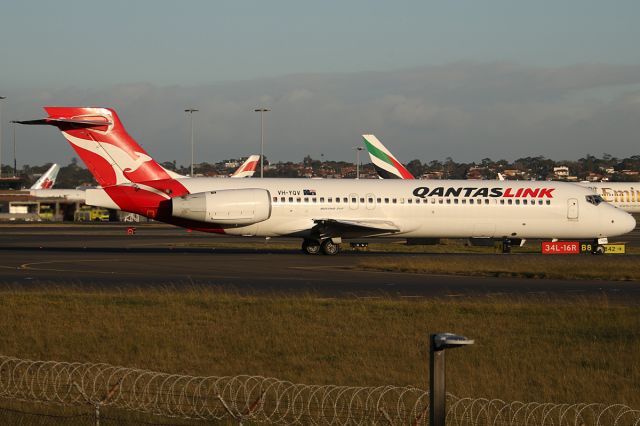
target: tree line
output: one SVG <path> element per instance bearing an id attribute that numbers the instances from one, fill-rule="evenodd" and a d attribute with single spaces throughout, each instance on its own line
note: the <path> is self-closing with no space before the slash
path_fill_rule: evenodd
<path id="1" fill-rule="evenodd" d="M 624 158 L 617 158 L 606 153 L 599 157 L 589 155 L 574 161 L 557 161 L 540 156 L 519 158 L 511 162 L 503 159 L 497 161 L 486 157 L 478 162 L 457 162 L 448 156 L 444 161 L 434 160 L 427 163 L 417 159 L 409 161 L 405 166 L 416 177 L 426 176 L 447 179 L 465 179 L 471 177 L 490 179 L 496 179 L 498 173 L 516 173 L 517 178 L 524 179 L 546 180 L 557 178 L 553 168 L 563 166 L 568 167 L 570 175 L 580 180 L 591 178 L 604 178 L 614 181 L 640 181 L 640 154 Z M 264 164 L 267 168 L 264 173 L 265 177 L 343 177 L 347 178 L 355 176 L 355 166 L 353 162 L 317 160 L 308 155 L 300 162 L 288 162 L 270 163 L 265 156 Z M 97 185 L 91 174 L 74 156 L 66 166 L 61 166 L 55 187 L 60 188 L 73 188 L 84 185 Z M 204 162 L 194 165 L 194 174 L 206 176 L 229 176 L 243 159 L 222 161 L 217 163 Z M 25 186 L 29 186 L 50 167 L 51 162 L 38 166 L 25 165 L 15 173 L 24 179 Z M 187 176 L 190 172 L 190 166 L 177 165 L 175 160 L 161 163 L 163 167 Z M 361 165 L 360 172 L 362 177 L 375 177 L 375 170 L 370 162 Z M 13 168 L 6 165 L 2 167 L 2 176 L 13 176 Z"/>

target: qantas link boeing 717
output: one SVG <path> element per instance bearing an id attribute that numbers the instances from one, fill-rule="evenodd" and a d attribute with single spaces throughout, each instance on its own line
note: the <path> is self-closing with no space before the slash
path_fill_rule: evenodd
<path id="1" fill-rule="evenodd" d="M 632 216 L 603 202 L 601 197 L 587 189 L 561 182 L 518 182 L 447 180 L 376 180 L 248 179 L 184 178 L 172 176 L 147 154 L 125 130 L 115 111 L 105 108 L 75 107 L 45 107 L 48 118 L 20 122 L 24 124 L 48 124 L 58 127 L 95 177 L 101 189 L 87 190 L 87 204 L 127 211 L 168 223 L 200 231 L 236 235 L 275 237 L 279 236 L 300 237 L 305 253 L 336 254 L 343 238 L 382 237 L 429 238 L 462 237 L 592 239 L 603 243 L 607 238 L 630 232 L 636 225 Z"/>

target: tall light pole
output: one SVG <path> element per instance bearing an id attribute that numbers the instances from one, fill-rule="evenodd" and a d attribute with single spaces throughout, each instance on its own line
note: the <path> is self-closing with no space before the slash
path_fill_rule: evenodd
<path id="1" fill-rule="evenodd" d="M 360 151 L 364 150 L 363 149 L 362 147 L 354 147 L 354 148 L 356 151 L 356 179 L 359 179 L 360 175 L 359 171 L 360 161 Z"/>
<path id="2" fill-rule="evenodd" d="M 0 179 L 2 176 L 2 136 L 3 132 L 2 123 L 2 102 L 0 102 Z M 7 98 L 4 96 L 0 96 L 0 101 L 1 101 Z"/>
<path id="3" fill-rule="evenodd" d="M 263 174 L 264 166 L 263 162 L 264 152 L 264 123 L 263 116 L 264 112 L 268 112 L 272 110 L 271 109 L 265 108 L 257 108 L 253 110 L 255 111 L 253 112 L 260 112 L 261 130 L 261 141 L 260 164 L 260 178 L 263 178 Z"/>
<path id="4" fill-rule="evenodd" d="M 188 112 L 190 114 L 191 136 L 191 171 L 190 176 L 193 177 L 194 175 L 194 132 L 193 117 L 193 113 L 199 111 L 198 109 L 190 108 L 189 109 L 185 109 L 184 112 Z"/>
<path id="5" fill-rule="evenodd" d="M 16 153 L 16 136 L 15 121 L 11 121 L 12 125 L 13 141 L 13 151 L 14 169 L 13 176 L 16 177 L 17 166 Z"/>

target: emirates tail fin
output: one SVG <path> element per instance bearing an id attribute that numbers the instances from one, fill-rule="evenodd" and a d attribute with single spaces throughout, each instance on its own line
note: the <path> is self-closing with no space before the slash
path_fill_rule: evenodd
<path id="1" fill-rule="evenodd" d="M 381 142 L 377 139 L 375 135 L 370 134 L 368 135 L 362 135 L 364 140 L 364 144 L 369 154 L 378 175 L 383 179 L 415 179 L 413 175 L 399 162 Z"/>

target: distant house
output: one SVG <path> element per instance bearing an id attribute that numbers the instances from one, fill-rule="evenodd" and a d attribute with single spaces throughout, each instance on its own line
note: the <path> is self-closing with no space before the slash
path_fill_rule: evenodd
<path id="1" fill-rule="evenodd" d="M 479 180 L 483 179 L 483 174 L 484 168 L 478 167 L 472 167 L 467 171 L 466 178 L 469 180 Z"/>
<path id="2" fill-rule="evenodd" d="M 592 172 L 591 172 L 586 176 L 586 180 L 592 182 L 597 182 L 601 181 L 606 180 L 606 177 L 601 174 Z"/>
<path id="3" fill-rule="evenodd" d="M 425 172 L 421 177 L 421 179 L 442 179 L 443 175 L 443 172 L 441 171 L 435 171 L 431 172 Z"/>
<path id="4" fill-rule="evenodd" d="M 567 179 L 569 176 L 569 168 L 566 166 L 559 166 L 553 168 L 554 176 L 556 178 L 563 179 Z"/>

